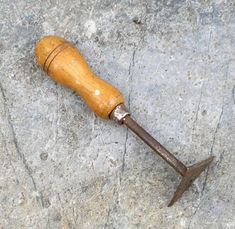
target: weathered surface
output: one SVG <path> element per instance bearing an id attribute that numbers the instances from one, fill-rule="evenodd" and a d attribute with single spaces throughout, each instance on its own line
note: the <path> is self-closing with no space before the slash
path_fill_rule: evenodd
<path id="1" fill-rule="evenodd" d="M 59 1 L 45 1 L 1 0 L 0 5 L 0 199 L 0 228 L 171 228 L 234 228 L 235 194 L 235 140 L 235 4 L 233 0 L 193 1 L 174 0 L 144 1 L 90 1 L 75 0 Z M 103 121 L 91 113 L 80 97 L 53 82 L 40 70 L 35 62 L 34 53 L 35 42 L 41 37 L 50 34 L 60 35 L 75 43 L 87 58 L 95 72 L 121 89 L 125 95 L 127 103 L 135 118 L 167 147 L 181 159 L 189 164 L 205 158 L 212 153 L 216 158 L 208 173 L 202 175 L 180 201 L 170 208 L 166 206 L 179 182 L 179 176 L 144 144 L 123 127 L 118 126 L 110 121 Z"/>

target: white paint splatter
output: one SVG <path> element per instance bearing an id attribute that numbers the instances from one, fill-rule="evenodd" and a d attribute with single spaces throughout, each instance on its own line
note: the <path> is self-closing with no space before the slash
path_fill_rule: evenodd
<path id="1" fill-rule="evenodd" d="M 96 96 L 100 95 L 100 90 L 96 89 L 95 91 L 95 95 L 98 95 Z"/>
<path id="2" fill-rule="evenodd" d="M 89 38 L 91 38 L 92 34 L 96 33 L 97 29 L 96 26 L 95 21 L 91 20 L 87 20 L 89 21 L 86 21 L 85 25 L 84 25 L 87 30 L 86 32 L 86 36 Z"/>

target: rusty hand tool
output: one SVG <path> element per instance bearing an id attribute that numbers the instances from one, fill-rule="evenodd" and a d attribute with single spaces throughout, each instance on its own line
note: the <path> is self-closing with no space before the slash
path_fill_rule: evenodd
<path id="1" fill-rule="evenodd" d="M 132 119 L 129 112 L 124 104 L 124 99 L 122 93 L 117 89 L 95 75 L 90 68 L 81 53 L 70 43 L 62 38 L 54 36 L 48 36 L 41 39 L 36 46 L 36 57 L 39 64 L 47 74 L 51 76 L 56 81 L 78 92 L 84 99 L 92 110 L 100 117 L 108 119 L 108 118 L 112 119 L 120 124 L 124 124 L 129 128 L 166 161 L 171 166 L 183 177 L 168 206 L 172 205 L 177 201 L 193 182 L 207 167 L 212 161 L 214 157 L 212 156 L 205 160 L 188 167 L 186 166 L 173 155 Z"/>

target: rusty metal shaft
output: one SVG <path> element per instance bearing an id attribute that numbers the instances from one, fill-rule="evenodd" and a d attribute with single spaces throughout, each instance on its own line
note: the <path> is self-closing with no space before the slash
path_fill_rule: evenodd
<path id="1" fill-rule="evenodd" d="M 148 145 L 157 153 L 171 166 L 179 173 L 183 176 L 184 176 L 187 170 L 187 167 L 172 154 L 163 146 L 146 131 L 140 126 L 139 126 L 137 122 L 135 122 L 129 115 L 124 118 L 123 119 L 123 123 L 130 129 Z"/>
<path id="2" fill-rule="evenodd" d="M 182 195 L 190 186 L 195 179 L 206 169 L 207 169 L 210 164 L 213 160 L 214 156 L 207 157 L 209 158 L 193 165 L 187 167 L 163 146 L 154 138 L 131 118 L 128 110 L 124 104 L 120 104 L 111 112 L 110 118 L 119 123 L 120 124 L 124 124 L 130 129 L 148 145 L 168 163 L 172 167 L 179 173 L 182 177 L 181 181 L 168 205 L 168 206 L 172 206 Z"/>

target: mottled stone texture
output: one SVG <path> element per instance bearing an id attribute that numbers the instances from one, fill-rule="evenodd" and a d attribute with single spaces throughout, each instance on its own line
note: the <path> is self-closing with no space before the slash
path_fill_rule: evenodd
<path id="1" fill-rule="evenodd" d="M 92 228 L 144 228 L 208 229 L 235 228 L 235 154 L 235 0 L 197 0 L 193 1 L 173 0 L 104 0 L 62 0 L 0 0 L 0 7 L 0 228 L 8 229 L 31 228 Z M 75 43 L 84 54 L 96 73 L 115 85 L 124 93 L 128 106 L 136 119 L 164 145 L 187 164 L 194 163 L 211 155 L 216 155 L 215 160 L 209 171 L 201 176 L 179 202 L 170 208 L 166 206 L 179 182 L 179 176 L 144 144 L 123 126 L 96 117 L 86 106 L 82 99 L 71 91 L 55 83 L 39 69 L 35 61 L 34 52 L 35 42 L 41 37 L 49 34 L 60 35 Z"/>

